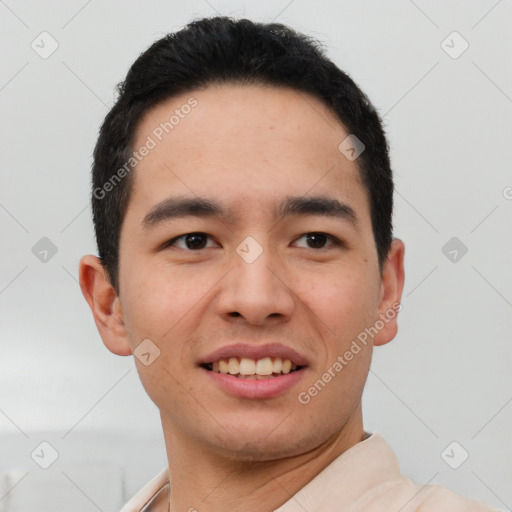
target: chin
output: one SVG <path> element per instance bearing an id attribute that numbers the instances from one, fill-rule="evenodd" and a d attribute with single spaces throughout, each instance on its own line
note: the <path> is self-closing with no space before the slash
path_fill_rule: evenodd
<path id="1" fill-rule="evenodd" d="M 266 425 L 251 425 L 244 429 L 240 424 L 236 429 L 228 429 L 229 435 L 224 431 L 210 441 L 210 448 L 224 457 L 233 460 L 248 462 L 269 461 L 296 456 L 314 449 L 329 439 L 333 433 L 313 424 L 309 425 L 309 431 L 305 431 L 304 425 L 294 425 L 293 430 L 288 422 L 286 429 L 282 418 L 270 424 Z"/>
<path id="2" fill-rule="evenodd" d="M 233 446 L 235 443 L 231 442 L 229 448 L 223 447 L 221 451 L 222 455 L 229 459 L 244 462 L 259 462 L 275 460 L 296 456 L 315 447 L 308 448 L 301 440 L 291 441 L 287 445 L 279 444 L 272 442 L 264 442 L 254 443 L 254 441 L 242 442 Z"/>

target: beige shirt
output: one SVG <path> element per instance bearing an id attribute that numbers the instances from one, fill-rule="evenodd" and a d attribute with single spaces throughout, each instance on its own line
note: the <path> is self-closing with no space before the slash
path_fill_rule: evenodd
<path id="1" fill-rule="evenodd" d="M 375 432 L 367 438 L 348 449 L 333 461 L 291 498 L 273 512 L 446 512 L 497 512 L 496 510 L 480 502 L 464 498 L 439 485 L 419 486 L 401 474 L 397 458 L 389 445 L 379 433 Z M 121 512 L 156 512 L 167 511 L 170 485 L 167 467 L 147 484 L 122 508 Z"/>

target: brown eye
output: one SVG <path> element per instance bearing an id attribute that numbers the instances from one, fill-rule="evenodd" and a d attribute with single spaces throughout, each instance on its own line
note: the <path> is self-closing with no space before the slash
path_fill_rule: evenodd
<path id="1" fill-rule="evenodd" d="M 166 247 L 176 247 L 189 250 L 198 250 L 206 248 L 209 239 L 209 235 L 202 233 L 198 232 L 196 233 L 188 233 L 175 238 L 169 241 L 166 245 Z"/>
<path id="2" fill-rule="evenodd" d="M 311 248 L 323 248 L 325 245 L 327 241 L 327 236 L 323 234 L 307 234 L 306 237 L 307 242 Z"/>
<path id="3" fill-rule="evenodd" d="M 334 237 L 325 233 L 307 233 L 301 236 L 298 240 L 304 239 L 306 243 L 306 248 L 317 249 L 324 249 L 329 241 L 333 245 L 341 245 L 341 243 Z M 304 245 L 301 246 L 304 247 Z"/>

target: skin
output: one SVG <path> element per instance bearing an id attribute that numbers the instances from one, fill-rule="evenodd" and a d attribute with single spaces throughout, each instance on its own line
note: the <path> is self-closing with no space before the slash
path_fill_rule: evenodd
<path id="1" fill-rule="evenodd" d="M 116 355 L 130 355 L 143 339 L 149 339 L 160 349 L 160 356 L 147 367 L 134 358 L 143 386 L 160 411 L 173 492 L 159 501 L 158 510 L 238 511 L 267 512 L 280 506 L 344 451 L 365 438 L 360 401 L 370 366 L 373 347 L 392 341 L 397 331 L 396 315 L 308 404 L 299 403 L 297 395 L 306 390 L 348 349 L 354 339 L 400 301 L 404 282 L 404 243 L 394 238 L 385 266 L 380 273 L 372 229 L 368 197 L 359 177 L 357 161 L 349 161 L 337 148 L 348 133 L 322 101 L 291 89 L 230 84 L 210 87 L 174 97 L 148 111 L 139 124 L 134 147 L 139 148 L 156 127 L 193 96 L 199 103 L 135 168 L 133 189 L 120 237 L 119 296 L 114 291 L 97 257 L 87 254 L 80 261 L 80 284 L 104 343 Z M 256 344 L 278 342 L 295 349 L 310 361 L 300 381 L 286 394 L 267 400 L 240 399 L 222 391 L 198 365 L 198 360 L 219 347 L 241 341 Z M 215 198 L 233 212 L 227 217 L 171 219 L 149 230 L 142 229 L 142 219 L 158 202 L 175 195 Z M 357 226 L 347 220 L 318 215 L 275 217 L 272 208 L 287 195 L 326 195 L 350 205 L 357 215 Z M 249 265 L 235 250 L 250 235 L 261 245 L 263 253 Z M 173 246 L 162 247 L 165 242 L 191 232 L 208 233 L 204 249 L 188 249 L 183 238 Z M 341 247 L 327 240 L 324 247 L 314 248 L 303 235 L 317 232 L 328 233 L 344 243 Z"/>

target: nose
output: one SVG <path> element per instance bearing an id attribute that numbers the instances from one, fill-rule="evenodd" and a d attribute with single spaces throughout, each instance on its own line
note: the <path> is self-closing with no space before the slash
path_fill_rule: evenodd
<path id="1" fill-rule="evenodd" d="M 275 322 L 285 322 L 290 319 L 296 306 L 296 299 L 292 290 L 292 286 L 283 269 L 279 266 L 276 257 L 271 257 L 270 251 L 264 250 L 260 256 L 254 261 L 248 262 L 235 253 L 233 257 L 233 268 L 227 275 L 218 298 L 218 313 L 227 320 L 242 317 L 249 323 L 253 325 L 263 325 Z"/>

